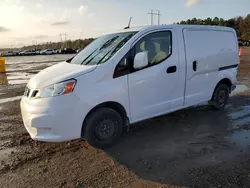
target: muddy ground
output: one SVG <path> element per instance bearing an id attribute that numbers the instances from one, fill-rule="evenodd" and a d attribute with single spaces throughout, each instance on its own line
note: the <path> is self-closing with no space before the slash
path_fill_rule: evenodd
<path id="1" fill-rule="evenodd" d="M 129 134 L 123 136 L 117 145 L 104 151 L 93 148 L 84 140 L 79 140 L 63 143 L 42 143 L 31 140 L 23 125 L 19 107 L 20 99 L 27 81 L 31 76 L 40 70 L 61 60 L 69 58 L 68 56 L 51 56 L 49 60 L 45 60 L 40 56 L 19 60 L 18 58 L 7 59 L 7 74 L 0 79 L 0 128 L 0 187 L 107 187 L 250 187 L 250 91 L 246 88 L 250 86 L 250 48 L 245 48 L 239 69 L 238 78 L 239 82 L 238 93 L 234 93 L 224 111 L 215 111 L 207 106 L 199 106 L 183 110 L 139 123 L 133 126 Z"/>

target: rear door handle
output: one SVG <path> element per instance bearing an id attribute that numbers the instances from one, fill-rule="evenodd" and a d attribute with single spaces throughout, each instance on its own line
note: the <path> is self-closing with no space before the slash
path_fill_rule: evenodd
<path id="1" fill-rule="evenodd" d="M 172 67 L 168 67 L 167 72 L 168 73 L 173 73 L 177 71 L 177 67 L 175 66 L 170 66 Z"/>
<path id="2" fill-rule="evenodd" d="M 194 61 L 193 64 L 193 70 L 196 71 L 197 71 L 197 61 Z"/>

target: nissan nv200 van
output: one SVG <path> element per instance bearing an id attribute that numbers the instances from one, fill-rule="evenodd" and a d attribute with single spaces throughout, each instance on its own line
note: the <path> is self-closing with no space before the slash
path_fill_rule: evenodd
<path id="1" fill-rule="evenodd" d="M 238 63 L 238 46 L 236 33 L 232 28 L 212 26 L 166 25 L 132 28 L 99 37 L 74 57 L 66 61 L 47 68 L 31 78 L 26 87 L 24 95 L 21 101 L 21 109 L 24 125 L 31 136 L 34 140 L 50 142 L 58 142 L 67 141 L 83 137 L 93 146 L 101 148 L 109 147 L 113 145 L 129 125 L 144 120 L 209 101 L 212 106 L 217 109 L 223 109 L 228 102 L 229 94 L 236 86 L 236 79 Z"/>

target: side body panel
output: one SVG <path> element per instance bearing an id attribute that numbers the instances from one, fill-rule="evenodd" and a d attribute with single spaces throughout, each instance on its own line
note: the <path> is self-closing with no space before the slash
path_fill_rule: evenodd
<path id="1" fill-rule="evenodd" d="M 236 76 L 235 70 L 227 69 L 223 71 L 218 71 L 222 68 L 238 64 L 238 47 L 235 32 L 231 31 L 215 30 L 203 29 L 205 28 L 199 29 L 192 28 L 190 29 L 184 29 L 183 31 L 186 53 L 187 70 L 186 79 L 185 102 L 185 106 L 194 105 L 198 103 L 207 101 L 211 99 L 213 93 L 216 86 L 221 79 L 226 78 L 231 79 L 231 82 L 235 82 Z"/>

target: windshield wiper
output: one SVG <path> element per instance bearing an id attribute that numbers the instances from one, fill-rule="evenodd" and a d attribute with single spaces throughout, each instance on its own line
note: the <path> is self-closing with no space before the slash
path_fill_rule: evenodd
<path id="1" fill-rule="evenodd" d="M 105 54 L 103 58 L 101 58 L 101 60 L 96 64 L 100 64 L 103 60 L 104 58 L 105 60 L 105 58 L 108 54 L 112 54 L 109 56 L 111 56 L 119 50 L 123 45 L 123 43 L 125 43 L 134 35 L 132 34 L 128 36 L 122 40 L 114 47 L 107 53 Z"/>
<path id="2" fill-rule="evenodd" d="M 101 53 L 103 49 L 108 47 L 109 46 L 118 38 L 119 38 L 119 36 L 115 36 L 117 37 L 114 37 L 103 44 L 99 50 L 99 51 L 96 55 L 86 62 L 85 65 L 89 64 L 93 59 Z M 88 57 L 90 57 L 99 49 L 94 50 L 87 58 L 85 58 L 81 64 L 81 65 L 88 59 L 90 58 Z"/>
<path id="3" fill-rule="evenodd" d="M 120 37 L 118 36 L 116 37 L 115 37 L 106 42 L 99 50 L 99 52 L 93 57 L 88 61 L 84 64 L 87 65 L 87 64 L 91 63 L 92 60 L 96 58 L 99 54 L 103 52 L 103 49 L 108 47 L 118 38 Z M 114 47 L 108 51 L 101 59 L 97 64 L 98 64 L 112 51 Z M 91 56 L 93 54 L 92 52 Z"/>
<path id="4" fill-rule="evenodd" d="M 102 51 L 99 51 L 97 54 L 84 64 L 86 65 L 89 64 L 92 60 L 96 58 L 101 52 L 102 54 Z"/>
<path id="5" fill-rule="evenodd" d="M 100 50 L 101 50 L 108 47 L 109 46 L 118 38 L 120 37 L 118 36 L 116 36 L 112 38 L 103 44 L 100 48 Z"/>
<path id="6" fill-rule="evenodd" d="M 99 49 L 94 50 L 89 56 L 88 56 L 82 61 L 81 65 L 90 57 Z"/>

